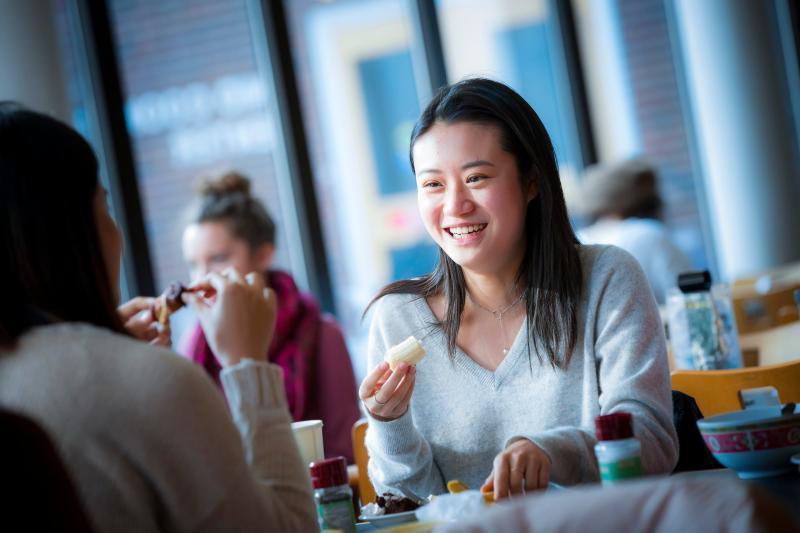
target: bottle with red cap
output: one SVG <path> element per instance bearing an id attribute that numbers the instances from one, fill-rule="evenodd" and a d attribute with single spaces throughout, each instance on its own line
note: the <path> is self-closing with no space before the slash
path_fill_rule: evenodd
<path id="1" fill-rule="evenodd" d="M 626 412 L 617 412 L 596 417 L 595 422 L 596 435 L 598 442 L 595 446 L 595 453 L 598 460 L 602 484 L 611 485 L 623 480 L 642 476 L 641 457 L 641 442 L 633 436 L 632 415 Z"/>
<path id="2" fill-rule="evenodd" d="M 356 532 L 352 490 L 348 483 L 347 466 L 346 459 L 340 456 L 311 463 L 309 467 L 316 505 L 320 529 L 324 531 L 334 529 L 352 533 Z"/>

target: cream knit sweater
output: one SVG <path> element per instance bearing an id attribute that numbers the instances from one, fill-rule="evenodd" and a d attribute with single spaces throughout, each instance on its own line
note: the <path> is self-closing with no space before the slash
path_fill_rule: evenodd
<path id="1" fill-rule="evenodd" d="M 222 380 L 229 406 L 202 369 L 171 352 L 85 324 L 61 324 L 35 328 L 22 337 L 13 352 L 0 352 L 0 406 L 26 414 L 44 427 L 56 444 L 97 531 L 120 532 L 178 531 L 196 532 L 231 531 L 315 531 L 317 526 L 309 478 L 293 439 L 279 367 L 247 360 L 222 372 Z"/>

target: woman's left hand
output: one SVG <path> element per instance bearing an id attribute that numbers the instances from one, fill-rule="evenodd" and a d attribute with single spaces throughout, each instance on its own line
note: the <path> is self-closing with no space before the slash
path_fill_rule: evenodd
<path id="1" fill-rule="evenodd" d="M 220 364 L 224 367 L 236 365 L 244 358 L 265 362 L 274 331 L 277 313 L 277 298 L 273 290 L 265 287 L 264 277 L 261 273 L 252 272 L 243 277 L 234 268 L 228 268 L 220 273 L 212 272 L 192 286 L 194 292 L 184 293 L 184 298 L 196 311 L 209 346 Z"/>
<path id="2" fill-rule="evenodd" d="M 481 488 L 482 492 L 494 491 L 495 501 L 517 495 L 521 495 L 528 491 L 547 488 L 549 482 L 551 463 L 549 456 L 538 446 L 528 439 L 521 439 L 511 444 L 502 452 L 495 457 L 492 471 Z"/>
<path id="3" fill-rule="evenodd" d="M 359 388 L 359 396 L 370 415 L 378 421 L 387 422 L 394 420 L 402 416 L 407 411 L 414 388 L 416 370 L 414 365 L 409 365 L 404 362 L 399 364 L 394 371 L 390 370 L 389 365 L 386 361 L 382 361 L 372 372 L 365 377 Z M 379 393 L 384 397 L 381 401 L 377 397 Z"/>
<path id="4" fill-rule="evenodd" d="M 154 345 L 159 345 L 169 348 L 171 345 L 171 332 L 168 321 L 165 325 L 160 325 L 153 315 L 152 308 L 156 298 L 139 296 L 119 306 L 117 309 L 118 314 L 126 329 L 130 334 L 138 339 Z"/>

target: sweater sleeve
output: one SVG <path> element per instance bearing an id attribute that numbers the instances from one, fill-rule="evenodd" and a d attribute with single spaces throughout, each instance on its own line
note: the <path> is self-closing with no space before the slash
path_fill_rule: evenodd
<path id="1" fill-rule="evenodd" d="M 380 421 L 370 416 L 368 410 L 364 409 L 368 416 L 369 424 L 365 440 L 369 455 L 369 475 L 377 494 L 388 491 L 395 493 L 399 492 L 409 496 L 425 497 L 429 494 L 439 494 L 445 491 L 445 484 L 442 476 L 434 461 L 430 445 L 422 436 L 414 425 L 410 407 L 407 412 L 397 419 L 387 422 Z M 372 370 L 382 361 L 388 348 L 406 338 L 391 317 L 387 316 L 387 302 L 385 297 L 378 304 L 371 325 L 368 346 L 368 371 Z"/>
<path id="2" fill-rule="evenodd" d="M 614 247 L 607 247 L 598 257 L 588 282 L 589 304 L 583 325 L 586 349 L 594 353 L 600 390 L 599 405 L 601 415 L 625 410 L 633 415 L 635 436 L 641 441 L 641 459 L 644 472 L 648 474 L 662 474 L 671 472 L 677 461 L 677 437 L 672 420 L 671 389 L 664 332 L 653 296 L 640 266 L 628 253 Z M 590 428 L 557 427 L 529 436 L 512 437 L 508 443 L 523 437 L 534 442 L 548 454 L 552 462 L 551 476 L 555 481 L 565 484 L 573 484 L 600 478 L 593 448 L 596 440 Z"/>
<path id="3" fill-rule="evenodd" d="M 281 369 L 273 364 L 245 360 L 237 365 L 224 369 L 221 375 L 223 386 L 235 424 L 241 437 L 251 476 L 247 477 L 240 491 L 246 491 L 249 486 L 258 490 L 260 506 L 272 520 L 275 530 L 286 531 L 316 531 L 317 525 L 308 473 L 302 461 L 292 433 Z M 264 519 L 254 519 L 251 526 L 244 522 L 241 529 L 229 526 L 228 530 L 252 530 L 268 527 Z M 237 499 L 231 498 L 230 520 L 220 522 L 229 524 L 236 523 L 235 515 L 239 513 Z"/>
<path id="4" fill-rule="evenodd" d="M 182 505 L 175 507 L 183 516 L 174 517 L 176 522 L 182 524 L 178 529 L 197 532 L 271 530 L 278 531 L 314 531 L 318 529 L 309 479 L 295 444 L 287 408 L 280 367 L 267 363 L 246 360 L 222 371 L 221 378 L 230 413 L 226 412 L 224 402 L 205 376 L 201 376 L 203 383 L 196 379 L 179 386 L 182 399 L 178 408 L 187 410 L 185 418 L 202 418 L 196 422 L 175 422 L 173 438 L 182 443 L 173 462 L 190 461 L 194 474 L 180 466 L 174 469 L 173 476 L 189 476 L 195 482 L 183 488 L 188 492 L 175 497 Z M 193 501 L 202 502 L 208 507 L 197 508 Z M 192 492 L 204 495 L 198 498 L 188 497 Z"/>

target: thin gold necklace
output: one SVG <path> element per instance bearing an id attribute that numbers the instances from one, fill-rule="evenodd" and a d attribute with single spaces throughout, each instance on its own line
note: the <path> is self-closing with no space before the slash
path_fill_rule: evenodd
<path id="1" fill-rule="evenodd" d="M 482 305 L 474 299 L 467 290 L 467 295 L 471 302 L 472 302 L 481 309 L 493 315 L 493 316 L 498 322 L 502 338 L 503 347 L 501 352 L 504 356 L 509 352 L 510 348 L 508 345 L 508 340 L 503 321 L 503 315 L 518 304 L 523 298 L 525 294 L 523 290 L 514 301 L 500 309 L 492 310 Z"/>

